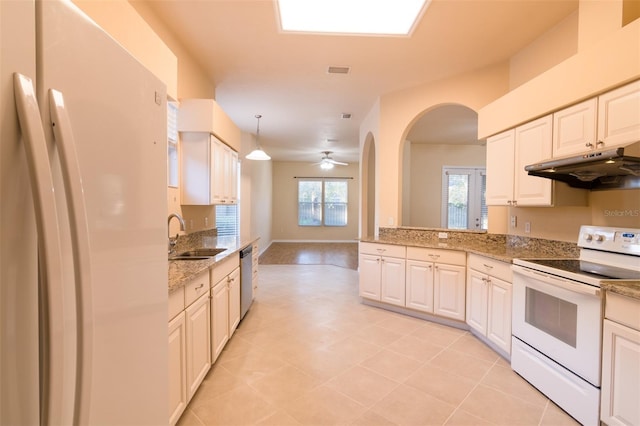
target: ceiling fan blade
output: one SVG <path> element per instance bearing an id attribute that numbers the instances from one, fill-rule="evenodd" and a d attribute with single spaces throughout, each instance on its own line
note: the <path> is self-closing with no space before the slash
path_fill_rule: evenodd
<path id="1" fill-rule="evenodd" d="M 329 159 L 328 161 L 335 165 L 339 165 L 346 166 L 349 164 L 347 163 L 341 162 L 333 160 L 334 159 Z"/>

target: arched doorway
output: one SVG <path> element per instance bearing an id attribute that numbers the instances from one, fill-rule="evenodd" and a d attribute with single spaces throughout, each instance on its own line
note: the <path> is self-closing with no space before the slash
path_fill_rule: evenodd
<path id="1" fill-rule="evenodd" d="M 414 227 L 468 229 L 486 229 L 487 211 L 483 196 L 484 192 L 486 154 L 485 141 L 477 140 L 477 112 L 463 105 L 457 104 L 440 104 L 420 113 L 408 128 L 402 150 L 402 225 Z"/>

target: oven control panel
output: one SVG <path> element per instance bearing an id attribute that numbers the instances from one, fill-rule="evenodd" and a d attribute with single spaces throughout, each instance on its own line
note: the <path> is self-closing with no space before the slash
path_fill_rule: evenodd
<path id="1" fill-rule="evenodd" d="M 581 226 L 578 242 L 579 247 L 606 251 L 618 253 L 633 254 L 640 254 L 640 229 L 628 228 L 605 227 L 589 226 Z"/>

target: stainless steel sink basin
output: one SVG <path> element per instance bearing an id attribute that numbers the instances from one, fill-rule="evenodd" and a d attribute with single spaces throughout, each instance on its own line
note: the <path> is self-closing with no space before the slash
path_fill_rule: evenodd
<path id="1" fill-rule="evenodd" d="M 177 255 L 169 258 L 169 260 L 205 260 L 215 256 L 220 253 L 226 250 L 225 248 L 202 248 L 200 249 L 196 249 L 180 253 Z"/>

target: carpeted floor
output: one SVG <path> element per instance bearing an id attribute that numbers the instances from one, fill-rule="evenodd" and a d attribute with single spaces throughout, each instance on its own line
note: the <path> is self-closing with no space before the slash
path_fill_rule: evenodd
<path id="1" fill-rule="evenodd" d="M 358 262 L 358 243 L 304 243 L 274 242 L 270 246 L 259 258 L 259 264 L 290 264 L 313 265 L 332 265 L 357 270 Z"/>

